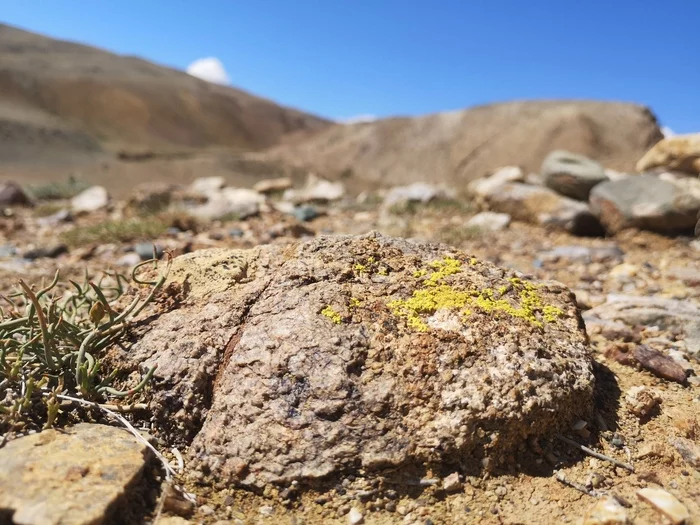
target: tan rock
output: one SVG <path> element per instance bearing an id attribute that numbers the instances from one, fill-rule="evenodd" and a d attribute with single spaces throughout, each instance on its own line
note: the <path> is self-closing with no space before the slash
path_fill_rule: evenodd
<path id="1" fill-rule="evenodd" d="M 278 178 L 270 179 L 265 179 L 258 182 L 253 186 L 253 190 L 264 194 L 282 191 L 286 190 L 292 187 L 292 180 L 288 177 L 282 177 Z"/>
<path id="2" fill-rule="evenodd" d="M 106 425 L 80 424 L 62 431 L 48 430 L 12 441 L 0 449 L 0 511 L 11 511 L 13 523 L 24 525 L 79 524 L 103 523 L 108 519 L 113 507 L 140 478 L 148 457 L 146 445 L 124 430 Z"/>
<path id="3" fill-rule="evenodd" d="M 591 507 L 586 514 L 581 525 L 625 525 L 629 523 L 626 510 L 613 498 L 607 497 L 600 500 Z"/>
<path id="4" fill-rule="evenodd" d="M 369 477 L 391 466 L 421 467 L 481 455 L 494 462 L 522 443 L 522 437 L 566 427 L 589 411 L 593 384 L 590 355 L 581 321 L 571 293 L 560 284 L 528 281 L 514 271 L 501 269 L 441 245 L 406 241 L 373 233 L 360 236 L 327 236 L 287 246 L 269 245 L 246 251 L 196 253 L 174 259 L 172 279 L 184 282 L 182 307 L 159 315 L 134 338 L 138 341 L 124 356 L 124 367 L 158 365 L 150 406 L 165 438 L 174 442 L 191 439 L 188 465 L 213 483 L 259 487 L 272 483 L 303 483 L 360 469 Z M 498 440 L 484 440 L 480 430 L 498 424 Z"/>
<path id="5" fill-rule="evenodd" d="M 675 525 L 683 525 L 690 517 L 688 509 L 674 496 L 665 490 L 657 488 L 645 488 L 637 491 L 638 498 L 648 503 L 667 518 Z"/>
<path id="6" fill-rule="evenodd" d="M 658 167 L 662 167 L 694 174 L 700 174 L 700 133 L 695 133 L 664 138 L 653 146 L 637 163 L 636 167 L 637 171 L 642 172 Z"/>

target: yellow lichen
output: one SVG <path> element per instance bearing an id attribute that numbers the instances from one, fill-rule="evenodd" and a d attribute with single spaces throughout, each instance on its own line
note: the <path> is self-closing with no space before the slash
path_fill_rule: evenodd
<path id="1" fill-rule="evenodd" d="M 363 273 L 367 271 L 367 266 L 360 263 L 358 263 L 354 265 L 354 270 L 358 272 L 359 273 Z"/>
<path id="2" fill-rule="evenodd" d="M 384 276 L 388 275 L 388 271 L 386 267 L 382 267 L 377 271 L 378 275 Z"/>
<path id="3" fill-rule="evenodd" d="M 465 317 L 472 315 L 474 310 L 489 314 L 503 314 L 528 321 L 532 325 L 540 327 L 544 325 L 539 316 L 546 322 L 555 322 L 563 313 L 558 307 L 544 305 L 535 285 L 516 278 L 508 279 L 512 286 L 502 286 L 497 289 L 498 299 L 494 298 L 494 290 L 489 288 L 481 290 L 461 290 L 444 282 L 446 277 L 461 272 L 461 261 L 447 257 L 442 260 L 432 262 L 429 266 L 435 270 L 423 283 L 423 287 L 414 291 L 410 298 L 390 301 L 387 305 L 394 315 L 406 319 L 408 326 L 418 331 L 425 332 L 430 329 L 421 316 L 433 314 L 440 309 L 457 310 Z M 515 292 L 509 298 L 505 297 L 511 290 Z"/>
<path id="4" fill-rule="evenodd" d="M 448 257 L 445 257 L 444 259 L 431 262 L 429 266 L 435 270 L 423 283 L 427 286 L 435 286 L 441 282 L 446 277 L 461 272 L 461 268 L 462 262 L 456 259 Z"/>
<path id="5" fill-rule="evenodd" d="M 425 275 L 426 275 L 427 271 L 424 269 L 420 269 L 413 272 L 413 275 L 415 278 L 419 278 Z"/>
<path id="6" fill-rule="evenodd" d="M 341 324 L 342 320 L 341 315 L 337 312 L 328 304 L 321 312 L 321 314 L 330 319 L 333 323 L 337 324 Z"/>
<path id="7" fill-rule="evenodd" d="M 350 307 L 355 307 L 353 308 L 360 307 L 362 303 L 362 302 L 358 299 L 354 297 L 353 296 L 350 300 Z"/>

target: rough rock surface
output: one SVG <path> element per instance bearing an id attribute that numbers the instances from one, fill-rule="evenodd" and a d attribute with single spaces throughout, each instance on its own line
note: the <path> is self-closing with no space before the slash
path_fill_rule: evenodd
<path id="1" fill-rule="evenodd" d="M 143 327 L 135 345 L 121 357 L 133 366 L 158 364 L 151 408 L 159 429 L 170 442 L 192 442 L 189 464 L 216 483 L 248 486 L 318 480 L 363 469 L 366 474 L 389 467 L 422 468 L 428 464 L 461 464 L 475 468 L 498 463 L 530 436 L 550 433 L 587 413 L 591 407 L 593 378 L 586 334 L 571 291 L 556 282 L 528 282 L 519 275 L 436 244 L 420 244 L 372 233 L 361 236 L 324 237 L 285 247 L 265 245 L 251 250 L 208 250 L 175 259 L 169 286 L 172 293 L 180 292 L 182 304 Z"/>
<path id="2" fill-rule="evenodd" d="M 603 166 L 587 157 L 561 150 L 554 150 L 545 159 L 542 166 L 541 172 L 545 185 L 563 195 L 577 200 L 586 201 L 593 187 L 607 179 Z"/>
<path id="3" fill-rule="evenodd" d="M 82 423 L 63 431 L 48 430 L 8 442 L 0 451 L 0 522 L 4 512 L 12 513 L 12 523 L 27 525 L 73 524 L 107 523 L 114 505 L 130 486 L 139 480 L 148 457 L 146 446 L 125 430 L 108 426 Z"/>
<path id="4" fill-rule="evenodd" d="M 590 211 L 586 203 L 567 198 L 548 188 L 519 183 L 507 183 L 489 188 L 489 193 L 481 196 L 490 210 L 509 214 L 513 219 L 566 231 L 578 235 L 599 235 L 602 231 L 600 224 Z"/>
<path id="5" fill-rule="evenodd" d="M 665 232 L 692 230 L 697 220 L 697 214 L 700 209 L 700 199 L 684 191 L 676 184 L 662 180 L 653 175 L 646 174 L 599 184 L 590 192 L 590 210 L 597 216 L 608 231 L 614 233 L 629 228 L 634 228 Z"/>
<path id="6" fill-rule="evenodd" d="M 660 167 L 681 171 L 693 174 L 700 174 L 700 132 L 695 134 L 679 135 L 665 138 L 654 145 L 638 162 L 636 166 L 637 171 L 641 172 Z"/>

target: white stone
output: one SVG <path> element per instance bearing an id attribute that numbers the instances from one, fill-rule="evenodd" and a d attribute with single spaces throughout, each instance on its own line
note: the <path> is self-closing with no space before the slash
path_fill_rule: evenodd
<path id="1" fill-rule="evenodd" d="M 217 192 L 225 186 L 225 179 L 221 176 L 214 176 L 210 177 L 206 177 L 198 178 L 191 183 L 190 187 L 190 191 L 195 194 L 206 195 Z"/>
<path id="2" fill-rule="evenodd" d="M 93 212 L 105 208 L 109 202 L 109 195 L 106 189 L 101 186 L 92 186 L 72 198 L 71 205 L 74 212 Z"/>
<path id="3" fill-rule="evenodd" d="M 466 223 L 466 227 L 471 228 L 477 228 L 481 230 L 491 231 L 492 232 L 501 231 L 508 227 L 511 221 L 511 217 L 509 214 L 485 211 L 478 214 L 469 219 Z"/>
<path id="4" fill-rule="evenodd" d="M 364 517 L 361 511 L 354 507 L 353 507 L 348 514 L 348 518 L 347 520 L 349 525 L 358 525 L 364 523 Z"/>

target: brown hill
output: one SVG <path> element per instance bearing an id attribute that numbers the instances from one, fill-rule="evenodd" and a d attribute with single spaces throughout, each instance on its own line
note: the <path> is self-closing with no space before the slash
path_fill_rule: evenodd
<path id="1" fill-rule="evenodd" d="M 153 148 L 167 151 L 218 146 L 239 150 L 255 150 L 277 144 L 286 133 L 302 130 L 318 130 L 328 126 L 328 121 L 254 96 L 238 89 L 208 83 L 177 70 L 157 65 L 135 57 L 121 56 L 88 46 L 53 39 L 0 24 L 0 161 L 46 160 L 52 162 L 77 156 L 95 155 L 104 150 Z"/>
<path id="2" fill-rule="evenodd" d="M 647 107 L 625 103 L 582 101 L 520 101 L 475 107 L 470 109 L 413 118 L 394 118 L 350 125 L 334 125 L 314 134 L 300 133 L 289 138 L 285 143 L 255 156 L 261 158 L 272 159 L 315 170 L 328 176 L 350 174 L 356 182 L 389 185 L 425 180 L 449 183 L 458 186 L 503 165 L 516 165 L 537 173 L 545 156 L 553 149 L 564 149 L 594 158 L 608 167 L 619 170 L 633 170 L 636 162 L 662 135 L 655 117 Z"/>

